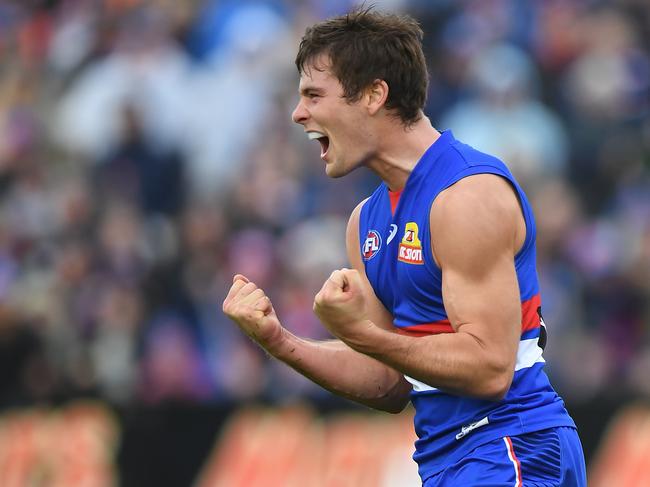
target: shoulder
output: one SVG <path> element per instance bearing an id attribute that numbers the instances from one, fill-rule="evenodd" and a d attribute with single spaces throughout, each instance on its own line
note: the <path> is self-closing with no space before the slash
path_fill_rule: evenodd
<path id="1" fill-rule="evenodd" d="M 356 235 L 359 226 L 360 216 L 363 207 L 366 203 L 371 197 L 366 198 L 357 205 L 351 213 L 348 222 L 348 235 L 352 230 Z"/>
<path id="2" fill-rule="evenodd" d="M 454 248 L 484 252 L 500 249 L 512 249 L 513 256 L 522 241 L 522 235 L 525 235 L 525 226 L 518 197 L 515 190 L 509 181 L 503 177 L 491 174 L 477 174 L 463 178 L 439 194 L 430 209 L 430 225 L 434 252 L 437 258 L 446 248 Z"/>
<path id="3" fill-rule="evenodd" d="M 432 205 L 431 212 L 443 216 L 449 213 L 465 213 L 469 211 L 478 211 L 491 213 L 496 212 L 502 216 L 506 213 L 516 213 L 519 208 L 518 197 L 512 183 L 504 177 L 489 173 L 479 173 L 462 178 L 441 192 Z"/>
<path id="4" fill-rule="evenodd" d="M 362 208 L 369 198 L 366 198 L 355 207 L 350 216 L 347 227 L 346 234 L 346 247 L 348 255 L 348 258 L 352 266 L 359 271 L 363 269 L 363 265 L 359 251 L 360 247 L 359 227 L 360 215 Z"/>

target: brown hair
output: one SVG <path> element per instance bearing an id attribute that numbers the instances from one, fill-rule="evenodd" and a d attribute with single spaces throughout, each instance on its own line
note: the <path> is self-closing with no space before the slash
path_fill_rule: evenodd
<path id="1" fill-rule="evenodd" d="M 359 101 L 362 91 L 378 79 L 384 80 L 389 86 L 386 108 L 395 110 L 404 124 L 409 125 L 419 120 L 421 111 L 426 101 L 428 82 L 427 66 L 422 49 L 423 32 L 415 19 L 410 17 L 376 12 L 371 6 L 317 23 L 307 29 L 301 41 L 295 63 L 301 75 L 317 55 L 324 54 L 329 57 L 331 71 L 343 86 L 345 98 L 350 102 Z"/>

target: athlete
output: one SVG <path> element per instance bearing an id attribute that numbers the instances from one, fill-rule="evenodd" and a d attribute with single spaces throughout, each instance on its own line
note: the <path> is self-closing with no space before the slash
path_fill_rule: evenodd
<path id="1" fill-rule="evenodd" d="M 251 338 L 272 355 L 330 391 L 376 409 L 397 413 L 411 401 L 415 409 L 416 450 L 414 455 L 424 486 L 533 485 L 586 486 L 584 458 L 574 423 L 543 371 L 546 330 L 541 316 L 539 290 L 535 264 L 535 222 L 526 196 L 503 163 L 456 140 L 450 131 L 438 133 L 423 112 L 429 78 L 421 45 L 423 32 L 413 19 L 364 9 L 319 23 L 306 30 L 295 61 L 300 74 L 299 101 L 292 116 L 310 138 L 319 141 L 326 174 L 337 179 L 362 166 L 376 173 L 383 182 L 370 197 L 354 209 L 349 220 L 346 242 L 352 269 L 334 270 L 314 299 L 314 311 L 336 340 L 316 342 L 297 337 L 282 326 L 266 293 L 243 275 L 236 274 L 223 306 L 224 312 Z"/>

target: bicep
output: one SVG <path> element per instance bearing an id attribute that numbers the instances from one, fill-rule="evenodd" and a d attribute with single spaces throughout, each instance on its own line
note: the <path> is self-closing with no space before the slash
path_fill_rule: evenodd
<path id="1" fill-rule="evenodd" d="M 353 269 L 357 270 L 361 276 L 365 301 L 366 302 L 368 317 L 374 324 L 384 329 L 390 330 L 394 330 L 392 315 L 381 302 L 376 295 L 365 273 L 365 267 L 362 260 L 360 251 L 359 228 L 359 220 L 361 209 L 366 200 L 364 200 L 353 210 L 348 223 L 346 234 L 346 245 L 348 258 Z"/>
<path id="2" fill-rule="evenodd" d="M 494 260 L 480 272 L 468 269 L 466 265 L 470 263 L 470 258 L 465 265 L 450 261 L 444 268 L 442 288 L 443 300 L 448 317 L 455 331 L 469 333 L 485 347 L 506 355 L 512 357 L 519 339 L 519 332 L 521 320 L 521 311 L 518 284 L 514 266 L 503 257 L 495 256 Z"/>
<path id="3" fill-rule="evenodd" d="M 432 207 L 431 219 L 436 257 L 442 270 L 442 286 L 443 300 L 449 320 L 456 331 L 470 334 L 490 353 L 499 355 L 514 363 L 521 329 L 521 306 L 519 288 L 514 260 L 521 214 L 518 201 L 505 181 L 493 177 L 466 181 L 443 198 L 437 208 Z"/>

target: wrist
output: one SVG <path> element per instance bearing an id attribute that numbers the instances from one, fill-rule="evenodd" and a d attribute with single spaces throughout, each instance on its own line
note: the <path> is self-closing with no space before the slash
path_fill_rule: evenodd
<path id="1" fill-rule="evenodd" d="M 360 353 L 369 354 L 374 350 L 374 346 L 377 338 L 377 333 L 383 331 L 370 320 L 366 319 L 362 319 L 349 328 L 349 332 L 343 337 L 339 337 L 349 346 Z"/>
<path id="2" fill-rule="evenodd" d="M 281 359 L 291 350 L 291 346 L 290 341 L 293 336 L 290 332 L 283 327 L 279 327 L 275 333 L 266 341 L 263 347 L 269 354 L 276 358 Z"/>

